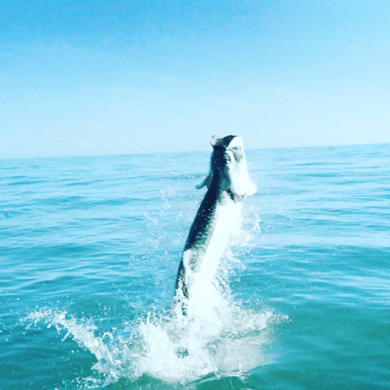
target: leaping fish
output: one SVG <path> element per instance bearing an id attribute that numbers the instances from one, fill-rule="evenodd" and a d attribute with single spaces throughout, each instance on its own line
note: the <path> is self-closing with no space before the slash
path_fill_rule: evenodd
<path id="1" fill-rule="evenodd" d="M 238 136 L 231 135 L 221 138 L 214 136 L 210 139 L 213 150 L 210 165 L 210 171 L 204 182 L 196 188 L 207 187 L 207 191 L 194 219 L 185 244 L 181 261 L 178 270 L 176 284 L 175 302 L 182 306 L 182 312 L 186 315 L 188 302 L 192 298 L 194 280 L 200 276 L 203 281 L 210 282 L 214 279 L 220 259 L 226 247 L 231 231 L 240 215 L 241 209 L 241 201 L 248 196 L 253 195 L 257 190 L 256 186 L 249 177 L 242 139 Z"/>

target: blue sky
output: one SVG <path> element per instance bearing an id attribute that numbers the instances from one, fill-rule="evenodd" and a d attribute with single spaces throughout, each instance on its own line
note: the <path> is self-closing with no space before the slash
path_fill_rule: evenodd
<path id="1" fill-rule="evenodd" d="M 0 158 L 209 150 L 210 135 L 238 134 L 243 137 L 246 148 L 286 147 L 390 142 L 390 1 L 332 0 L 245 1 L 161 0 L 92 0 L 0 0 L 0 137 Z"/>

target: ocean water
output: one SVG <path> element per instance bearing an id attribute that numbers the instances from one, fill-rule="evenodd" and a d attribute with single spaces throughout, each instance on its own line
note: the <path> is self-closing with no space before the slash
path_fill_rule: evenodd
<path id="1" fill-rule="evenodd" d="M 242 224 L 235 229 L 218 271 L 219 304 L 211 317 L 200 312 L 197 321 L 186 321 L 171 312 L 176 272 L 188 231 L 205 191 L 195 189 L 208 172 L 209 153 L 190 153 L 0 160 L 0 304 L 0 389 L 278 389 L 390 389 L 390 144 L 379 145 L 263 150 L 247 150 L 248 169 L 259 191 L 243 202 Z M 190 354 L 180 354 L 180 347 L 185 347 Z"/>

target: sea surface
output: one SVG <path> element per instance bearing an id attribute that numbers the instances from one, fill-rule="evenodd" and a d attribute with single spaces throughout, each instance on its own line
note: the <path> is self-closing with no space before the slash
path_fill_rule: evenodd
<path id="1" fill-rule="evenodd" d="M 243 202 L 242 224 L 235 229 L 219 269 L 217 283 L 222 299 L 212 321 L 199 315 L 198 324 L 179 322 L 171 311 L 177 269 L 189 229 L 205 191 L 194 189 L 208 173 L 209 153 L 188 153 L 0 160 L 0 389 L 8 389 L 284 389 L 390 389 L 390 144 L 246 151 L 249 173 L 259 190 Z M 183 344 L 189 352 L 188 356 L 179 349 Z"/>

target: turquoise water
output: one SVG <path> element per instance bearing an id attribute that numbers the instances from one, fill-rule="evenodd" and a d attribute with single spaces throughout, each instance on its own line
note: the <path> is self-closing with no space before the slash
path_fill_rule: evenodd
<path id="1" fill-rule="evenodd" d="M 249 172 L 258 189 L 257 193 L 243 202 L 243 224 L 235 231 L 219 272 L 221 306 L 217 317 L 205 326 L 192 329 L 193 324 L 179 324 L 170 313 L 177 269 L 188 231 L 205 190 L 195 190 L 208 171 L 209 153 L 198 153 L 6 160 L 0 161 L 0 250 L 1 276 L 0 357 L 0 388 L 17 389 L 173 389 L 390 389 L 390 145 L 376 145 L 247 151 Z M 172 347 L 188 342 L 194 353 L 184 359 L 174 355 Z"/>

